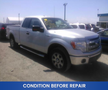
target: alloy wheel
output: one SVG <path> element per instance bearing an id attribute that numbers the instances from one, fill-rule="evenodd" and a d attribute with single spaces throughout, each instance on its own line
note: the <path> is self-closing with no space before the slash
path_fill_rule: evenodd
<path id="1" fill-rule="evenodd" d="M 63 68 L 64 64 L 64 61 L 62 55 L 59 53 L 54 53 L 52 56 L 52 62 L 55 67 L 59 69 Z"/>

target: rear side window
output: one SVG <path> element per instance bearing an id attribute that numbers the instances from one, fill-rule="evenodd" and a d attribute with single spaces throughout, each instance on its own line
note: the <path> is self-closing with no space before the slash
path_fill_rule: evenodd
<path id="1" fill-rule="evenodd" d="M 70 25 L 74 28 L 77 28 L 77 25 Z"/>
<path id="2" fill-rule="evenodd" d="M 29 26 L 31 19 L 30 18 L 26 18 L 23 23 L 22 26 L 22 27 L 27 28 L 29 28 Z"/>
<path id="3" fill-rule="evenodd" d="M 85 29 L 84 25 L 79 25 L 80 29 Z"/>

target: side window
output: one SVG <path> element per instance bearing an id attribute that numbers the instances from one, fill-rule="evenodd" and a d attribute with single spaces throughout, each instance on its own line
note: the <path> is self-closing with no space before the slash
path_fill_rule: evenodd
<path id="1" fill-rule="evenodd" d="M 31 19 L 30 18 L 26 18 L 23 23 L 22 26 L 22 27 L 27 28 L 29 28 L 29 26 Z"/>
<path id="2" fill-rule="evenodd" d="M 108 29 L 106 32 L 105 30 L 102 34 L 102 36 L 107 36 L 108 38 Z"/>
<path id="3" fill-rule="evenodd" d="M 30 28 L 32 28 L 33 25 L 37 25 L 41 27 L 42 27 L 41 23 L 38 19 L 34 18 L 32 19 L 31 20 L 29 27 Z"/>
<path id="4" fill-rule="evenodd" d="M 84 29 L 84 25 L 79 25 L 80 29 Z"/>
<path id="5" fill-rule="evenodd" d="M 77 28 L 77 25 L 70 25 L 74 28 Z"/>

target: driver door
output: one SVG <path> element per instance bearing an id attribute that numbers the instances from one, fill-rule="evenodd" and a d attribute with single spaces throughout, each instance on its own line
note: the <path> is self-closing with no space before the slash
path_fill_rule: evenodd
<path id="1" fill-rule="evenodd" d="M 45 40 L 46 34 L 45 36 L 44 32 L 37 31 L 33 31 L 32 28 L 33 25 L 37 25 L 41 27 L 43 27 L 39 19 L 35 18 L 32 18 L 30 23 L 29 30 L 29 34 L 27 38 L 27 41 L 30 48 L 41 51 L 43 50 L 43 45 L 45 44 Z"/>

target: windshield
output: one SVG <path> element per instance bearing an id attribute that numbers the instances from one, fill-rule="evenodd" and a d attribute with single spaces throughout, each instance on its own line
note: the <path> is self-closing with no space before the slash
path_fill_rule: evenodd
<path id="1" fill-rule="evenodd" d="M 57 18 L 44 18 L 42 19 L 45 25 L 48 30 L 55 29 L 72 29 L 72 26 L 71 26 L 67 23 L 61 19 Z"/>

